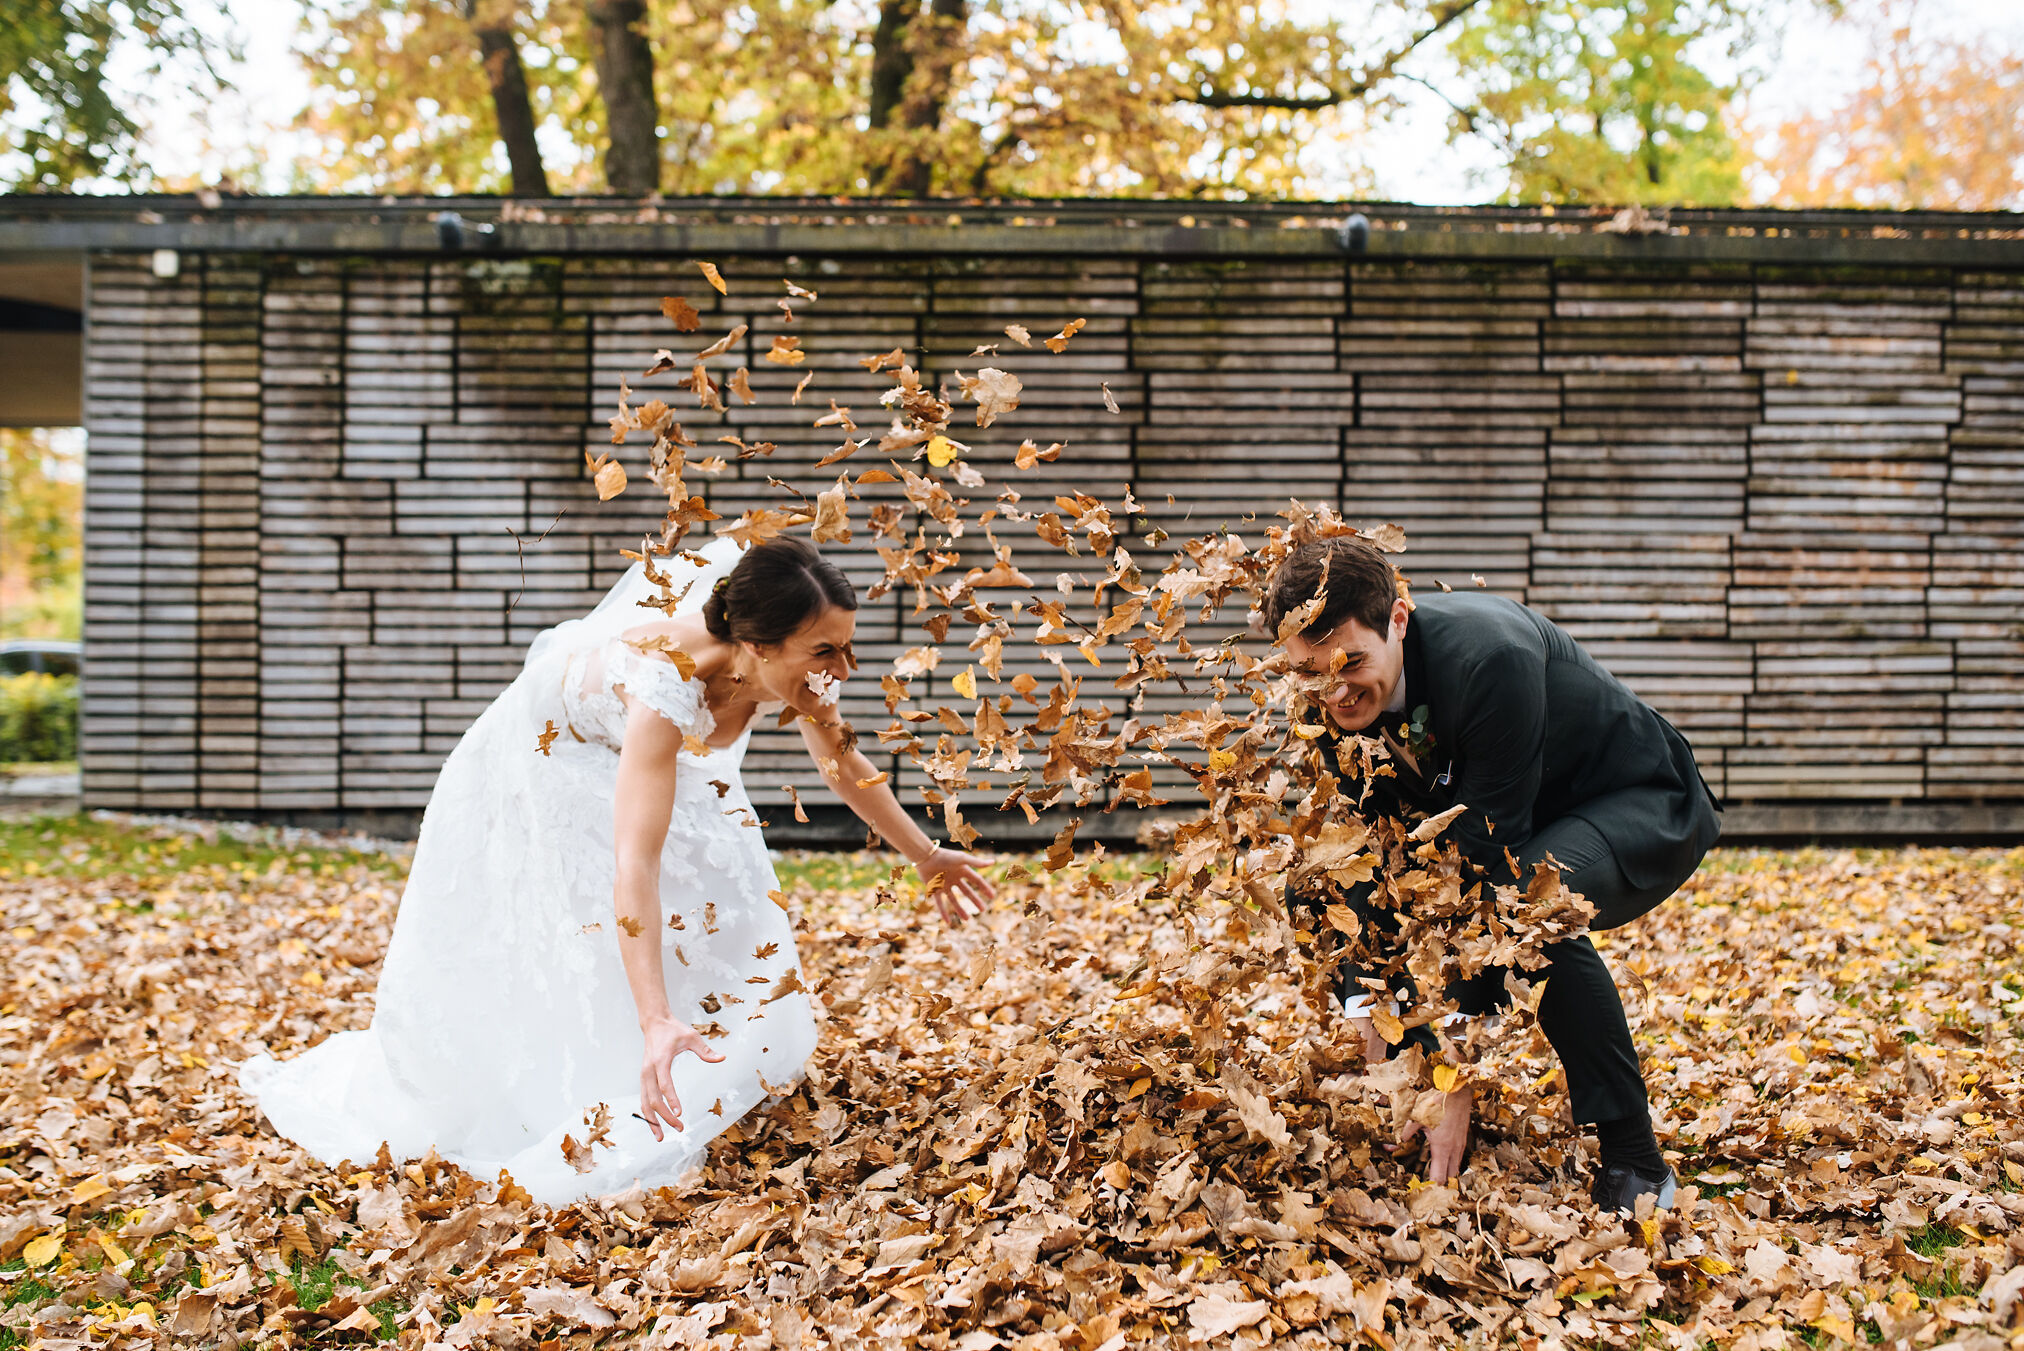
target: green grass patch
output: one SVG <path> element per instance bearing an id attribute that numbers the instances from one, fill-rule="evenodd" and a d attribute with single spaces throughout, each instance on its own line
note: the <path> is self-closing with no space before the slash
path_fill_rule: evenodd
<path id="1" fill-rule="evenodd" d="M 20 1306 L 33 1307 L 48 1303 L 57 1295 L 53 1287 L 35 1277 L 19 1277 L 14 1274 L 24 1272 L 25 1264 L 21 1258 L 0 1265 L 0 1271 L 14 1278 L 0 1285 L 0 1308 L 10 1309 Z M 0 1327 L 0 1351 L 13 1351 L 25 1345 L 25 1337 L 14 1328 Z"/>
<path id="2" fill-rule="evenodd" d="M 349 849 L 286 849 L 277 844 L 235 839 L 220 832 L 213 840 L 161 826 L 150 826 L 77 814 L 0 821 L 0 879 L 30 876 L 94 879 L 128 877 L 151 880 L 205 873 L 228 885 L 234 878 L 290 872 L 334 875 L 356 867 L 394 878 L 406 873 L 405 860 Z"/>
<path id="3" fill-rule="evenodd" d="M 1968 1242 L 1967 1236 L 1950 1225 L 1932 1223 L 1906 1236 L 1906 1246 L 1915 1253 L 1930 1260 L 1938 1257 L 1948 1250 Z"/>
<path id="4" fill-rule="evenodd" d="M 1930 1276 L 1910 1281 L 1912 1289 L 1924 1300 L 1952 1298 L 1975 1293 L 1963 1283 L 1959 1265 L 1947 1259 L 1948 1251 L 1969 1242 L 1967 1236 L 1951 1226 L 1934 1222 L 1906 1236 L 1906 1247 L 1935 1264 Z"/>
<path id="5" fill-rule="evenodd" d="M 298 1306 L 308 1312 L 313 1312 L 334 1298 L 337 1284 L 344 1274 L 337 1263 L 327 1257 L 316 1263 L 307 1263 L 299 1256 L 293 1260 L 289 1281 L 295 1292 Z"/>
<path id="6" fill-rule="evenodd" d="M 797 851 L 784 851 L 775 861 L 775 872 L 784 888 L 791 888 L 800 882 L 818 891 L 839 890 L 866 890 L 886 882 L 894 865 L 903 862 L 895 856 L 866 851 L 844 852 Z"/>

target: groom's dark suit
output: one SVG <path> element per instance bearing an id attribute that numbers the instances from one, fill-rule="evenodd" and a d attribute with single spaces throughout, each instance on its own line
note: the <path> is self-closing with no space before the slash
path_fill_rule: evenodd
<path id="1" fill-rule="evenodd" d="M 1549 852 L 1561 865 L 1566 883 L 1597 906 L 1594 929 L 1614 928 L 1650 910 L 1690 876 L 1719 833 L 1718 805 L 1700 776 L 1685 738 L 1548 619 L 1515 602 L 1480 593 L 1418 596 L 1403 639 L 1404 707 L 1422 734 L 1407 734 L 1396 715 L 1367 730 L 1408 751 L 1394 756 L 1395 777 L 1378 777 L 1369 800 L 1372 815 L 1441 811 L 1461 802 L 1468 808 L 1449 829 L 1467 857 L 1500 883 L 1515 881 L 1505 859 L 1507 849 L 1525 876 Z M 1562 1060 L 1577 1121 L 1614 1121 L 1645 1110 L 1645 1090 L 1614 982 L 1585 935 L 1553 946 L 1539 1016 Z M 1503 971 L 1490 971 L 1449 991 L 1464 1013 L 1484 1013 L 1503 999 Z M 1352 902 L 1367 920 L 1387 927 L 1392 919 L 1360 896 Z M 1365 990 L 1347 969 L 1341 987 L 1345 997 Z"/>

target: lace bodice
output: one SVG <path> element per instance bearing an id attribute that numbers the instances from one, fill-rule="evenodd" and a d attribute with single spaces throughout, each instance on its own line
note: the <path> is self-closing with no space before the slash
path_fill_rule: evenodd
<path id="1" fill-rule="evenodd" d="M 716 721 L 706 704 L 701 681 L 683 676 L 672 662 L 634 647 L 621 638 L 573 655 L 564 666 L 562 700 L 570 731 L 579 739 L 618 751 L 622 746 L 627 713 L 621 692 L 660 714 L 685 735 L 684 757 L 700 760 L 731 752 L 741 752 L 747 738 L 743 733 L 728 746 L 712 747 L 707 743 L 717 732 Z"/>

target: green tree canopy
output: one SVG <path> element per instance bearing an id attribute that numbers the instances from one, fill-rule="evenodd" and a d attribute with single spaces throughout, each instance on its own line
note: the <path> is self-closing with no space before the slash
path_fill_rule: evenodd
<path id="1" fill-rule="evenodd" d="M 141 81 L 161 76 L 172 68 L 183 83 L 217 85 L 214 60 L 229 53 L 229 45 L 190 20 L 178 0 L 0 0 L 0 189 L 59 191 L 96 179 L 145 185 L 149 173 L 136 151 L 141 129 L 131 86 L 115 88 L 114 71 L 125 70 Z"/>

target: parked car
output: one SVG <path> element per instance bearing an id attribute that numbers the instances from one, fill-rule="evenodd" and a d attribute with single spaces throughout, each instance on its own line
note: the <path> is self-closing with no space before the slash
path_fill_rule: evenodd
<path id="1" fill-rule="evenodd" d="M 81 662 L 81 643 L 74 641 L 47 639 L 23 639 L 0 642 L 0 676 L 12 676 L 33 672 L 74 676 L 79 674 Z"/>

